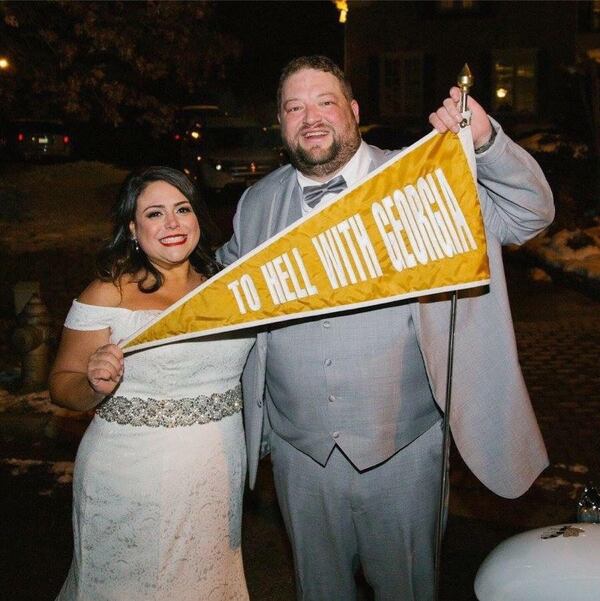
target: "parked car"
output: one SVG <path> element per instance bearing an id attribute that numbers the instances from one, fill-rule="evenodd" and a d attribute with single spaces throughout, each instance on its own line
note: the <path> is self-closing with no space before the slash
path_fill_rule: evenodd
<path id="1" fill-rule="evenodd" d="M 207 121 L 216 117 L 226 117 L 227 113 L 221 110 L 218 105 L 202 104 L 184 106 L 178 110 L 175 116 L 174 124 L 173 139 L 176 142 L 182 142 L 185 138 L 187 131 L 194 127 L 199 127 Z"/>
<path id="2" fill-rule="evenodd" d="M 36 120 L 22 119 L 10 122 L 5 126 L 0 134 L 0 146 L 2 150 L 2 154 L 8 158 L 20 160 L 62 159 L 69 159 L 73 153 L 73 143 L 71 134 L 63 122 L 56 120 Z"/>
<path id="3" fill-rule="evenodd" d="M 256 123 L 222 114 L 204 114 L 195 119 L 191 118 L 181 136 L 180 159 L 181 168 L 197 182 L 201 188 L 211 191 L 220 192 L 233 187 L 247 187 L 284 163 L 280 150 L 281 143 L 277 131 L 268 127 L 262 127 Z"/>

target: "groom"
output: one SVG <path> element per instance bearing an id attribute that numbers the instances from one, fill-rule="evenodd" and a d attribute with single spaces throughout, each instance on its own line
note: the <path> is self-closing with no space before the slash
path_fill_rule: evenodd
<path id="1" fill-rule="evenodd" d="M 430 601 L 434 594 L 434 536 L 441 470 L 441 409 L 444 397 L 449 310 L 449 301 L 428 298 L 426 303 L 414 300 L 287 323 L 259 334 L 243 375 L 245 421 L 251 487 L 255 481 L 259 454 L 270 446 L 277 495 L 294 553 L 298 599 L 313 601 L 350 601 L 356 597 L 354 573 L 359 563 L 378 601 Z M 548 461 L 518 364 L 501 257 L 501 244 L 526 242 L 552 221 L 554 208 L 550 189 L 536 161 L 514 143 L 473 99 L 469 99 L 471 126 L 477 161 L 477 176 L 490 258 L 491 282 L 488 293 L 458 300 L 451 428 L 462 457 L 481 481 L 497 494 L 512 498 L 523 494 Z M 277 94 L 278 118 L 291 163 L 272 173 L 244 192 L 237 209 L 232 239 L 219 251 L 219 259 L 227 265 L 312 210 L 320 202 L 352 185 L 394 155 L 362 142 L 358 128 L 360 108 L 342 71 L 325 56 L 296 58 L 283 69 Z M 458 89 L 454 89 L 429 121 L 440 132 L 459 130 Z"/>

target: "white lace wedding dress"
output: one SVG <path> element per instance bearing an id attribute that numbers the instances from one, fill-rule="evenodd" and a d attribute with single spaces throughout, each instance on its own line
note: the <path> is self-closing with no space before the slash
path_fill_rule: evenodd
<path id="1" fill-rule="evenodd" d="M 243 569 L 240 537 L 243 487 L 246 465 L 239 378 L 253 339 L 238 335 L 171 344 L 126 355 L 123 381 L 110 397 L 100 405 L 82 440 L 76 458 L 73 487 L 74 554 L 70 571 L 56 601 L 235 601 L 248 599 Z M 64 325 L 75 330 L 111 329 L 111 341 L 118 342 L 148 322 L 158 311 L 136 311 L 87 305 L 75 301 Z"/>

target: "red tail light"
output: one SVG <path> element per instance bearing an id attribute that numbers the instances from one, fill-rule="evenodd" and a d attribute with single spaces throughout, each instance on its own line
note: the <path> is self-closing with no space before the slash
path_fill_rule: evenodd
<path id="1" fill-rule="evenodd" d="M 23 142 L 25 138 L 24 134 L 21 132 L 20 131 L 17 135 L 17 139 L 19 142 Z"/>
<path id="2" fill-rule="evenodd" d="M 66 145 L 70 143 L 70 137 L 68 135 L 64 135 L 66 136 L 63 136 L 63 143 Z"/>
<path id="3" fill-rule="evenodd" d="M 174 137 L 175 141 L 180 141 L 181 137 L 181 135 L 179 134 L 174 134 Z"/>

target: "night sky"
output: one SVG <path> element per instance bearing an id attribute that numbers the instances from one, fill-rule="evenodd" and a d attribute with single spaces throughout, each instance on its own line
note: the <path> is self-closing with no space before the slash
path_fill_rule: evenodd
<path id="1" fill-rule="evenodd" d="M 242 44 L 242 57 L 235 73 L 235 81 L 232 85 L 235 96 L 246 95 L 250 102 L 272 103 L 273 110 L 277 83 L 281 69 L 292 58 L 307 54 L 326 54 L 341 65 L 343 57 L 344 26 L 338 22 L 338 12 L 333 2 L 329 0 L 317 1 L 219 1 L 215 8 L 224 29 L 234 35 Z"/>

